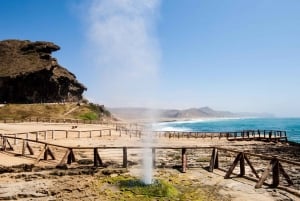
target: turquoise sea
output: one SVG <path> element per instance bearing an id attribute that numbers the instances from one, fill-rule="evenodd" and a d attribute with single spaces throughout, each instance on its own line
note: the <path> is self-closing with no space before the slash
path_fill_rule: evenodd
<path id="1" fill-rule="evenodd" d="M 289 142 L 290 141 L 300 143 L 300 118 L 220 118 L 216 119 L 205 119 L 189 121 L 185 121 L 165 122 L 156 124 L 156 130 L 171 131 L 217 131 L 215 132 L 224 131 L 231 131 L 254 130 L 258 130 L 256 129 L 265 130 L 283 130 L 287 132 Z"/>

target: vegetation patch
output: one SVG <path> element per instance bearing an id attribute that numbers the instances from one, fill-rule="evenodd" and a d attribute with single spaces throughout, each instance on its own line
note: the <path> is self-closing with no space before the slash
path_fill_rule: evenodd
<path id="1" fill-rule="evenodd" d="M 181 201 L 191 200 L 196 201 L 211 201 L 215 200 L 226 201 L 230 200 L 230 198 L 225 196 L 221 196 L 217 193 L 220 189 L 216 186 L 204 186 L 200 180 L 193 180 L 187 179 L 176 174 L 163 173 L 163 174 L 154 176 L 157 178 L 151 185 L 146 185 L 138 178 L 127 175 L 117 174 L 112 174 L 109 176 L 99 178 L 95 187 L 100 197 L 104 200 L 144 201 L 170 201 L 168 200 Z"/>
<path id="2" fill-rule="evenodd" d="M 94 120 L 98 120 L 111 119 L 111 115 L 109 111 L 103 106 L 91 103 L 78 105 L 77 103 L 66 103 L 62 104 L 8 104 L 0 106 L 0 120 L 12 119 L 19 120 L 23 120 L 30 119 L 34 120 L 39 119 L 39 120 L 46 119 L 71 119 Z"/>

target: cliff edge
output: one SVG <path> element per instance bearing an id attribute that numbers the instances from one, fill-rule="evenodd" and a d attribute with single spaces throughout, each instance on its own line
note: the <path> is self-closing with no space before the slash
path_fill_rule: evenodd
<path id="1" fill-rule="evenodd" d="M 48 103 L 50 102 L 81 101 L 83 92 L 87 89 L 84 85 L 77 81 L 76 76 L 65 68 L 59 65 L 56 59 L 51 56 L 51 53 L 60 49 L 59 46 L 51 42 L 40 41 L 32 42 L 28 40 L 4 40 L 0 42 L 0 103 Z"/>

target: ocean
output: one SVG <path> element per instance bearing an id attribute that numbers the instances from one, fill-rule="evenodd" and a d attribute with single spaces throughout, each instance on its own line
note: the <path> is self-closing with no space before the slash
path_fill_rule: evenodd
<path id="1" fill-rule="evenodd" d="M 295 142 L 300 143 L 300 118 L 217 118 L 213 119 L 204 119 L 189 121 L 180 121 L 157 123 L 155 126 L 155 130 L 168 131 L 216 131 L 214 132 L 226 131 L 230 132 L 231 131 L 254 130 L 282 130 L 287 132 L 288 140 Z"/>

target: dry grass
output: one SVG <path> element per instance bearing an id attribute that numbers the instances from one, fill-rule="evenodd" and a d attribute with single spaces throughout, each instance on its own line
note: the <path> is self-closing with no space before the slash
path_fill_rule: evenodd
<path id="1" fill-rule="evenodd" d="M 59 119 L 63 118 L 74 119 L 82 119 L 99 120 L 102 118 L 108 117 L 111 114 L 107 110 L 101 109 L 93 104 L 84 104 L 79 106 L 75 103 L 67 103 L 65 104 L 8 104 L 0 107 L 0 119 L 16 119 L 21 120 L 19 119 L 40 118 L 48 118 Z"/>

